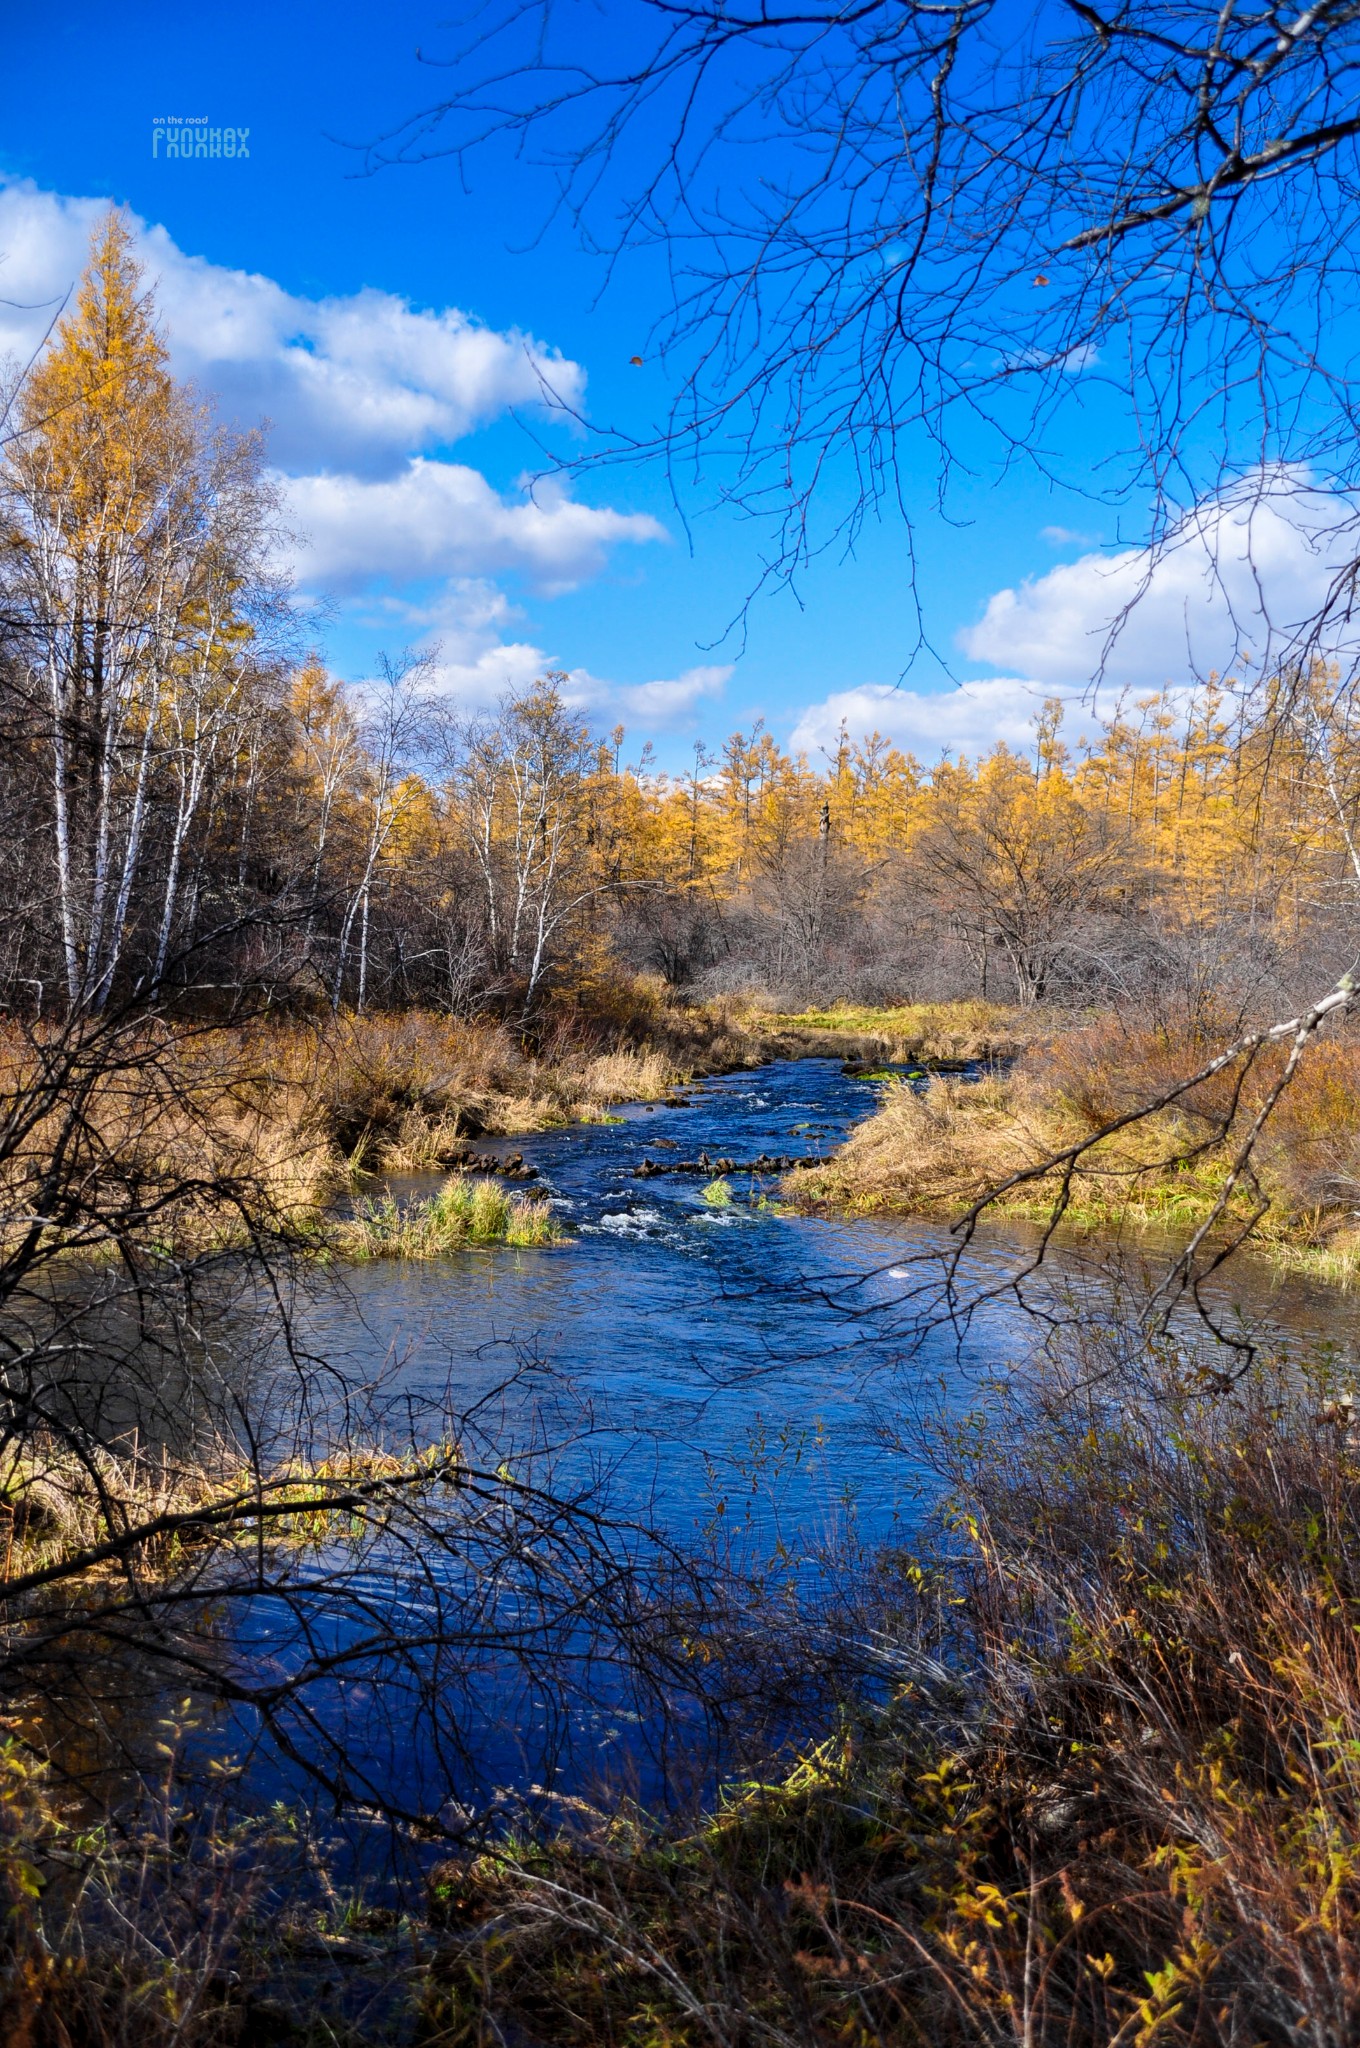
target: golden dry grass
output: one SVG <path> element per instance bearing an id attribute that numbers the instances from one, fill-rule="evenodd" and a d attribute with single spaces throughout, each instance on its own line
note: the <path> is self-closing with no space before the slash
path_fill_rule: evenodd
<path id="1" fill-rule="evenodd" d="M 224 1244 L 253 1231 L 314 1237 L 337 1196 L 362 1174 L 423 1171 L 456 1164 L 476 1136 L 525 1132 L 602 1116 L 611 1103 L 664 1096 L 689 1066 L 664 1047 L 600 1049 L 559 1032 L 545 1050 L 526 1048 L 502 1024 L 408 1014 L 259 1022 L 244 1028 L 199 1026 L 174 1032 L 152 1021 L 119 1048 L 119 1060 L 97 1076 L 74 1111 L 71 1090 L 59 1094 L 0 1166 L 0 1203 L 11 1231 L 24 1229 L 53 1149 L 68 1142 L 74 1113 L 92 1190 L 105 1189 L 111 1218 L 115 1184 L 125 1203 L 132 1184 L 154 1213 L 146 1238 L 166 1251 Z M 0 1094 L 17 1102 L 32 1088 L 44 1052 L 12 1026 L 0 1028 Z M 95 1258 L 113 1248 L 96 1206 L 62 1231 L 62 1245 Z"/>
<path id="2" fill-rule="evenodd" d="M 1013 1057 L 1023 1046 L 1052 1032 L 1052 1018 L 1041 1012 L 1021 1012 L 1014 1007 L 972 999 L 945 1003 L 869 1007 L 845 1003 L 799 1013 L 761 1015 L 757 1020 L 779 1030 L 844 1034 L 875 1040 L 881 1057 L 898 1062 L 911 1059 L 976 1060 Z"/>
<path id="3" fill-rule="evenodd" d="M 844 1146 L 826 1164 L 794 1172 L 785 1181 L 785 1192 L 795 1201 L 835 1203 L 859 1212 L 892 1211 L 953 1215 L 996 1182 L 1041 1156 L 1063 1133 L 1059 1119 L 1017 1099 L 1013 1083 L 992 1077 L 973 1083 L 940 1076 L 921 1092 L 903 1081 L 886 1084 L 879 1111 L 853 1131 Z"/>
<path id="4" fill-rule="evenodd" d="M 540 1050 L 524 1045 L 501 1023 L 449 1019 L 426 1011 L 350 1017 L 276 1028 L 267 1035 L 271 1064 L 304 1092 L 328 1126 L 333 1142 L 354 1166 L 387 1171 L 420 1170 L 455 1161 L 469 1139 L 486 1134 L 514 1135 L 590 1118 L 615 1101 L 658 1098 L 674 1086 L 684 1070 L 666 1049 L 622 1047 L 605 1051 L 559 1033 Z"/>
<path id="5" fill-rule="evenodd" d="M 886 1087 L 879 1112 L 860 1126 L 828 1164 L 790 1175 L 785 1192 L 794 1203 L 834 1205 L 852 1210 L 957 1216 L 998 1183 L 1085 1138 L 1205 1062 L 1206 1046 L 1163 1033 L 1126 1033 L 1107 1022 L 1033 1046 L 1009 1074 L 972 1082 L 940 1077 L 920 1091 L 902 1083 Z M 1314 1046 L 1263 1132 L 1255 1158 L 1256 1180 L 1269 1207 L 1254 1233 L 1276 1263 L 1345 1283 L 1360 1273 L 1360 1235 L 1354 1223 L 1360 1182 L 1360 1043 L 1339 1037 Z M 1188 1232 L 1205 1220 L 1221 1193 L 1231 1160 L 1284 1057 L 1272 1051 L 1248 1073 L 1233 1116 L 1233 1074 L 1224 1074 L 1174 1105 L 1102 1141 L 1081 1161 L 1065 1221 L 1088 1231 L 1127 1224 Z M 1050 1213 L 1059 1179 L 1052 1175 L 1010 1191 L 994 1206 L 997 1217 L 1044 1218 Z M 1232 1199 L 1228 1217 L 1241 1221 L 1256 1204 L 1245 1186 Z M 1231 1117 L 1226 1141 L 1215 1133 Z"/>
<path id="6" fill-rule="evenodd" d="M 102 1546 L 114 1546 L 104 1568 L 116 1572 L 134 1568 L 159 1576 L 175 1570 L 188 1550 L 212 1541 L 227 1543 L 243 1533 L 251 1543 L 327 1539 L 358 1528 L 346 1497 L 355 1487 L 392 1485 L 411 1490 L 437 1482 L 457 1460 L 456 1448 L 441 1442 L 404 1457 L 372 1443 L 357 1443 L 321 1460 L 295 1456 L 273 1466 L 258 1468 L 243 1460 L 240 1447 L 223 1440 L 200 1442 L 187 1456 L 144 1442 L 131 1430 L 122 1444 L 76 1448 L 54 1435 L 36 1432 L 0 1454 L 0 1577 L 66 1563 Z M 255 1527 L 255 1504 L 263 1502 L 270 1512 L 262 1531 Z"/>

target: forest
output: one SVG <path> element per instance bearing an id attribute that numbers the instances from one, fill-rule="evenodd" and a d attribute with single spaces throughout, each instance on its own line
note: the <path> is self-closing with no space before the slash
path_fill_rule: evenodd
<path id="1" fill-rule="evenodd" d="M 459 1019 L 491 1014 L 529 1023 L 582 980 L 650 976 L 677 998 L 748 995 L 776 1010 L 979 999 L 1030 1006 L 1128 1005 L 1158 1022 L 1214 1004 L 1241 1017 L 1267 1011 L 1343 955 L 1360 786 L 1333 663 L 1296 675 L 1154 683 L 1101 720 L 1054 697 L 1035 711 L 1033 748 L 922 765 L 874 734 L 841 733 L 833 759 L 790 758 L 760 726 L 694 752 L 685 774 L 661 773 L 622 728 L 595 733 L 552 674 L 487 713 L 466 713 L 434 689 L 432 656 L 396 652 L 373 681 L 349 686 L 326 672 L 278 570 L 278 521 L 259 439 L 226 433 L 169 372 L 155 306 L 116 214 L 107 218 L 75 307 L 12 402 L 5 460 L 4 665 L 4 1007 L 20 1019 L 102 1012 L 141 991 L 212 984 L 219 1004 L 250 992 L 280 1014 L 429 1008 Z"/>

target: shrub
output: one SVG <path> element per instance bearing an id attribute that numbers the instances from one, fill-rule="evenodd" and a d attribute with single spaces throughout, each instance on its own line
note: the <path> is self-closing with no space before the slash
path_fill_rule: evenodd
<path id="1" fill-rule="evenodd" d="M 1360 2025 L 1360 1461 L 1349 1396 L 1286 1363 L 1259 1366 L 1226 1392 L 1171 1346 L 1147 1349 L 1089 1328 L 1037 1371 L 996 1391 L 988 1414 L 929 1434 L 951 1501 L 927 1550 L 881 1560 L 881 1642 L 892 1695 L 772 1782 L 739 1787 L 701 1828 L 671 1829 L 624 1809 L 587 1817 L 552 1841 L 462 1866 L 435 1904 L 461 1931 L 436 1977 L 431 2013 L 455 2039 L 824 2048 L 840 2043 L 1219 2048 L 1242 2042 L 1344 2048 Z"/>

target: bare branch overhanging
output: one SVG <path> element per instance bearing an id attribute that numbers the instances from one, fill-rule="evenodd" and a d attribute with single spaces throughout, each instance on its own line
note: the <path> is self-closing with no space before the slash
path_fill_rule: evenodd
<path id="1" fill-rule="evenodd" d="M 1142 537 L 1165 544 L 1196 505 L 1236 483 L 1289 469 L 1336 494 L 1338 526 L 1354 519 L 1347 493 L 1357 479 L 1353 343 L 1360 12 L 1352 3 L 1300 8 L 1168 0 L 1103 10 L 1055 1 L 1036 10 L 978 0 L 949 5 L 734 8 L 620 0 L 607 21 L 550 0 L 510 1 L 467 18 L 468 37 L 428 60 L 446 66 L 455 88 L 368 149 L 369 166 L 452 155 L 469 176 L 503 168 L 510 149 L 540 166 L 548 212 L 569 215 L 612 273 L 626 255 L 649 245 L 664 253 L 670 292 L 648 343 L 672 379 L 664 417 L 602 429 L 576 465 L 651 458 L 666 464 L 677 499 L 726 503 L 773 528 L 764 576 L 794 576 L 819 548 L 852 544 L 866 517 L 888 510 L 911 526 L 951 504 L 954 479 L 1020 462 L 1120 509 L 1152 507 Z M 1300 622 L 1289 620 L 1280 648 L 1301 642 Z"/>

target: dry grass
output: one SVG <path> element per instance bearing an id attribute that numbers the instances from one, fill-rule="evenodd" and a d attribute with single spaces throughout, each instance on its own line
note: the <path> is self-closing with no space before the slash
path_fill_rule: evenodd
<path id="1" fill-rule="evenodd" d="M 939 1077 L 920 1092 L 904 1081 L 887 1083 L 878 1112 L 855 1129 L 841 1149 L 826 1164 L 793 1172 L 784 1183 L 785 1193 L 793 1202 L 831 1202 L 858 1212 L 893 1211 L 953 1215 L 997 1181 L 1043 1154 L 1060 1134 L 1060 1120 L 1019 1101 L 1014 1083 L 993 1077 L 974 1083 Z"/>
<path id="2" fill-rule="evenodd" d="M 587 1063 L 580 1077 L 585 1103 L 602 1108 L 628 1101 L 658 1101 L 672 1091 L 678 1079 L 671 1057 L 660 1051 L 626 1049 L 597 1056 Z"/>
<path id="3" fill-rule="evenodd" d="M 667 1045 L 599 1047 L 584 1028 L 573 1037 L 563 1026 L 535 1049 L 521 1042 L 502 1023 L 455 1020 L 424 1011 L 347 1017 L 268 1028 L 255 1051 L 325 1126 L 334 1150 L 351 1168 L 393 1172 L 426 1170 L 455 1162 L 469 1139 L 488 1134 L 515 1135 L 589 1119 L 617 1101 L 659 1099 L 690 1069 L 681 1049 L 678 1056 Z"/>
<path id="4" fill-rule="evenodd" d="M 131 1248 L 130 1231 L 148 1256 L 196 1252 L 263 1236 L 282 1238 L 327 1200 L 344 1177 L 323 1117 L 305 1085 L 278 1070 L 263 1046 L 236 1033 L 199 1026 L 173 1030 L 154 1021 L 122 1030 L 114 1041 L 101 1043 L 96 1019 L 88 1059 L 74 1040 L 35 1044 L 13 1025 L 0 1031 L 0 1097 L 16 1105 L 36 1104 L 41 1113 L 6 1126 L 0 1185 L 5 1245 L 15 1247 L 38 1215 L 51 1214 L 43 1246 L 96 1258 Z M 58 1153 L 65 1162 L 65 1198 L 58 1209 L 42 1206 L 51 1160 Z M 43 1075 L 59 1071 L 62 1079 L 51 1087 Z"/>
<path id="5" fill-rule="evenodd" d="M 44 1568 L 167 1516 L 190 1516 L 211 1506 L 234 1475 L 239 1484 L 239 1460 L 227 1451 L 204 1452 L 188 1467 L 162 1450 L 145 1454 L 131 1441 L 123 1454 L 109 1447 L 87 1448 L 79 1454 L 58 1439 L 35 1435 L 9 1446 L 0 1459 L 0 1541 L 4 1567 L 0 1577 Z M 165 1544 L 151 1545 L 158 1564 L 164 1564 Z"/>
<path id="6" fill-rule="evenodd" d="M 995 1043 L 1002 1012 L 977 1004 L 882 1012 L 828 1012 L 793 1020 L 772 1018 L 734 1001 L 696 1010 L 669 1009 L 644 988 L 596 991 L 599 1015 L 584 1004 L 566 1011 L 530 1046 L 499 1021 L 463 1021 L 426 1012 L 263 1021 L 241 1028 L 198 1026 L 178 1031 L 148 1022 L 140 1057 L 101 1078 L 83 1109 L 96 1186 L 111 1170 L 123 1187 L 134 1181 L 155 1212 L 143 1239 L 168 1254 L 247 1242 L 253 1233 L 315 1242 L 337 1197 L 366 1173 L 422 1172 L 457 1166 L 470 1141 L 484 1134 L 518 1134 L 603 1116 L 614 1103 L 658 1100 L 689 1077 L 802 1053 L 891 1057 L 925 1049 L 934 1057 L 961 1057 Z M 10 1216 L 25 1216 L 61 1119 L 61 1108 L 36 1126 L 3 1170 L 0 1197 Z M 36 1051 L 13 1026 L 0 1028 L 0 1092 L 19 1097 L 31 1079 Z M 113 1242 L 94 1215 L 62 1240 L 86 1258 L 112 1254 Z M 609 1033 L 626 1028 L 648 1036 L 609 1042 Z"/>
<path id="7" fill-rule="evenodd" d="M 350 1508 L 332 1510 L 326 1502 L 359 1486 L 404 1485 L 416 1491 L 428 1473 L 432 1482 L 456 1463 L 456 1451 L 444 1443 L 405 1459 L 377 1445 L 357 1444 L 325 1459 L 293 1457 L 267 1468 L 244 1463 L 238 1445 L 201 1442 L 190 1456 L 140 1444 L 133 1433 L 122 1446 L 74 1446 L 55 1436 L 35 1433 L 0 1455 L 0 1579 L 68 1563 L 97 1549 L 111 1550 L 106 1569 L 162 1577 L 175 1575 L 189 1552 L 244 1532 L 251 1543 L 332 1540 L 352 1525 Z M 253 1508 L 260 1501 L 269 1504 L 263 1531 L 254 1527 Z"/>
<path id="8" fill-rule="evenodd" d="M 611 1102 L 664 1097 L 691 1062 L 665 1045 L 601 1047 L 582 1026 L 573 1037 L 563 1025 L 537 1050 L 521 1044 L 504 1025 L 413 1014 L 265 1021 L 243 1028 L 197 1026 L 175 1031 L 152 1022 L 120 1049 L 120 1063 L 97 1079 L 79 1108 L 81 1145 L 90 1158 L 89 1189 L 136 1189 L 144 1246 L 168 1255 L 247 1242 L 253 1233 L 314 1242 L 336 1198 L 365 1172 L 419 1172 L 457 1164 L 470 1140 L 482 1134 L 521 1133 L 602 1116 Z M 59 1098 L 0 1166 L 0 1196 L 8 1237 L 25 1232 L 50 1157 L 70 1123 L 70 1101 Z M 54 1221 L 44 1244 L 95 1259 L 117 1249 L 96 1202 L 76 1220 Z M 0 1026 L 0 1096 L 23 1100 L 43 1055 L 17 1028 Z M 713 1023 L 707 1041 L 721 1039 L 726 1025 Z"/>
<path id="9" fill-rule="evenodd" d="M 879 1112 L 860 1126 L 828 1165 L 795 1173 L 785 1185 L 789 1199 L 803 1204 L 828 1203 L 854 1210 L 957 1215 L 994 1185 L 1091 1134 L 1204 1062 L 1204 1044 L 1153 1033 L 1125 1033 L 1097 1025 L 1033 1047 L 1009 1074 L 972 1083 L 938 1078 L 921 1093 L 902 1083 L 887 1087 Z M 1270 1205 L 1254 1234 L 1277 1264 L 1346 1283 L 1360 1273 L 1360 1236 L 1354 1224 L 1360 1184 L 1360 1044 L 1346 1037 L 1313 1047 L 1264 1131 L 1255 1159 L 1259 1193 Z M 1128 1225 L 1180 1231 L 1196 1228 L 1219 1197 L 1232 1156 L 1282 1062 L 1282 1051 L 1264 1055 L 1246 1077 L 1235 1107 L 1233 1073 L 1226 1073 L 1177 1104 L 1101 1142 L 1082 1160 L 1065 1221 L 1088 1231 Z M 997 1216 L 1044 1218 L 1059 1188 L 1053 1176 L 1019 1187 L 996 1203 Z M 1228 1220 L 1243 1220 L 1254 1208 L 1254 1193 L 1245 1187 L 1232 1198 Z"/>

